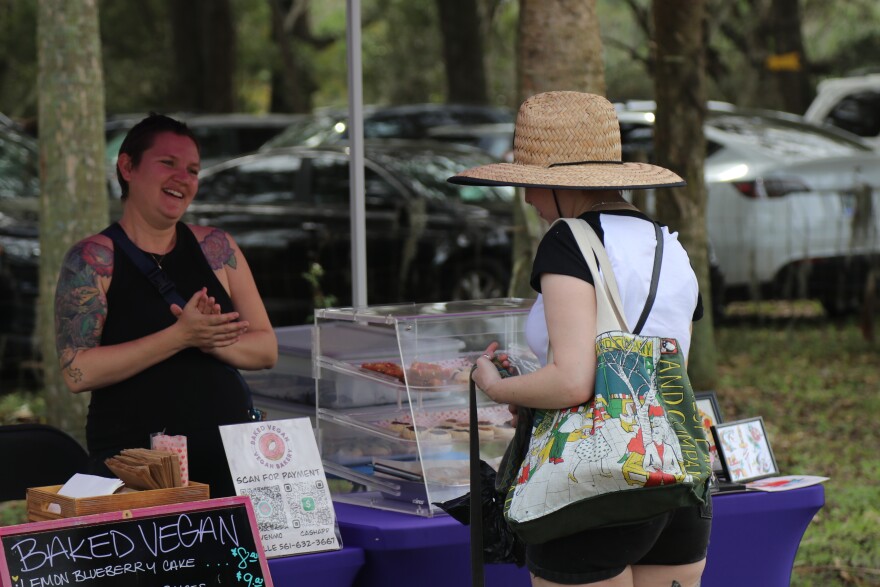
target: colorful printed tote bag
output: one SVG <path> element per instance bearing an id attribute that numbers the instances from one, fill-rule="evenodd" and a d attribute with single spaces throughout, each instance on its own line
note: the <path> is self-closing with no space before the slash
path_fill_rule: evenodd
<path id="1" fill-rule="evenodd" d="M 541 543 L 585 530 L 640 521 L 681 506 L 704 504 L 708 497 L 708 481 L 711 471 L 707 442 L 677 340 L 629 333 L 610 263 L 600 240 L 586 221 L 563 219 L 570 225 L 594 276 L 600 276 L 595 257 L 603 267 L 601 285 L 596 286 L 598 310 L 596 348 L 598 362 L 594 397 L 586 404 L 559 410 L 536 410 L 528 451 L 505 501 L 505 516 L 512 528 L 527 543 Z M 660 264 L 655 263 L 655 280 Z"/>

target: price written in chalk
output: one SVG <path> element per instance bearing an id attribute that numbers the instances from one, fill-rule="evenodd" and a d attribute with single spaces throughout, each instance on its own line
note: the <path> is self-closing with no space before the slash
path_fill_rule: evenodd
<path id="1" fill-rule="evenodd" d="M 267 584 L 257 538 L 248 512 L 244 505 L 86 525 L 73 525 L 65 528 L 2 536 L 2 552 L 8 571 L 2 584 L 14 587 L 43 587 L 49 585 L 85 584 L 106 587 L 120 587 L 142 583 L 140 576 L 157 577 L 158 582 L 148 580 L 146 584 L 194 587 L 200 585 L 246 585 L 250 587 L 262 587 Z"/>

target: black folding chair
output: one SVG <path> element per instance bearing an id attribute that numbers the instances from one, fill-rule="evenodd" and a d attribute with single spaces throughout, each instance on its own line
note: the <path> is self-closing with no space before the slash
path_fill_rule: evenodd
<path id="1" fill-rule="evenodd" d="M 0 426 L 0 468 L 3 472 L 0 482 L 0 501 L 26 499 L 26 488 L 33 487 L 64 484 L 73 474 L 86 472 L 89 455 L 78 441 L 66 433 L 51 426 L 40 424 L 17 424 Z"/>

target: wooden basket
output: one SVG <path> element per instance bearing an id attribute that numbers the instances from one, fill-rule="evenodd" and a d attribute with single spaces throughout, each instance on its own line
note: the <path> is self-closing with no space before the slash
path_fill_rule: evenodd
<path id="1" fill-rule="evenodd" d="M 210 499 L 209 485 L 190 481 L 188 486 L 184 487 L 150 490 L 122 490 L 122 492 L 109 495 L 84 498 L 74 498 L 57 495 L 62 485 L 28 488 L 26 497 L 27 513 L 29 522 L 52 520 L 162 505 Z"/>

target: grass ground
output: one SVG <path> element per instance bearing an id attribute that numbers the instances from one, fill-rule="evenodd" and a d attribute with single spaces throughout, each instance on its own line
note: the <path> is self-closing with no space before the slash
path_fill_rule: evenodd
<path id="1" fill-rule="evenodd" d="M 880 586 L 880 428 L 880 342 L 866 342 L 855 322 L 830 323 L 814 305 L 771 305 L 731 307 L 731 319 L 716 330 L 720 361 L 717 394 L 724 421 L 762 415 L 781 473 L 786 474 L 813 474 L 831 477 L 825 485 L 826 504 L 808 528 L 799 549 L 792 578 L 794 587 Z M 0 422 L 10 421 L 17 410 L 20 416 L 30 410 L 39 418 L 43 408 L 40 399 L 20 393 L 0 397 Z M 24 521 L 23 502 L 0 503 L 0 526 Z"/>
<path id="2" fill-rule="evenodd" d="M 717 329 L 717 341 L 721 357 L 717 395 L 725 421 L 762 415 L 780 471 L 784 474 L 812 474 L 831 477 L 825 484 L 826 504 L 807 529 L 796 558 L 791 585 L 799 587 L 880 585 L 880 456 L 877 451 L 880 402 L 880 343 L 868 343 L 854 322 L 839 324 L 808 313 L 783 313 L 780 317 L 765 312 L 751 316 L 743 315 Z"/>

